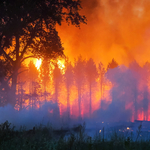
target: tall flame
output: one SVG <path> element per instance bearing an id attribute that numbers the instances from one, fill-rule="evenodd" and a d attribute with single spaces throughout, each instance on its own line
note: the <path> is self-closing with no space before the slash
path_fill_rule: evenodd
<path id="1" fill-rule="evenodd" d="M 37 67 L 38 71 L 41 65 L 42 61 L 41 59 L 36 59 L 36 61 L 35 66 Z"/>
<path id="2" fill-rule="evenodd" d="M 65 67 L 64 62 L 64 60 L 58 60 L 57 64 L 58 64 L 59 67 L 62 71 Z"/>

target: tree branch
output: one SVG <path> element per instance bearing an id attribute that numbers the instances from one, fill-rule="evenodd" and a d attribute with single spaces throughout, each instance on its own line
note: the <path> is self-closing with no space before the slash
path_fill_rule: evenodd
<path id="1" fill-rule="evenodd" d="M 18 75 L 25 71 L 28 71 L 28 69 L 25 69 L 25 70 L 18 72 Z"/>
<path id="2" fill-rule="evenodd" d="M 20 59 L 22 59 L 24 54 L 25 54 L 27 48 L 32 42 L 32 36 L 28 41 L 22 52 L 21 51 Z"/>
<path id="3" fill-rule="evenodd" d="M 28 56 L 24 58 L 20 61 L 21 63 L 25 60 L 29 58 L 35 58 L 35 56 L 33 54 L 32 56 Z"/>
<path id="4" fill-rule="evenodd" d="M 35 25 L 34 29 L 29 33 L 31 33 L 30 36 L 31 36 L 27 42 L 27 43 L 22 52 L 21 51 L 20 59 L 22 59 L 24 54 L 25 54 L 27 47 L 33 42 L 33 38 L 37 35 L 35 35 L 36 28 L 38 24 L 40 21 L 41 20 L 38 20 Z"/>
<path id="5" fill-rule="evenodd" d="M 11 63 L 14 63 L 13 59 L 2 49 L 4 48 L 0 48 L 0 51 L 4 54 L 7 59 L 11 61 Z"/>

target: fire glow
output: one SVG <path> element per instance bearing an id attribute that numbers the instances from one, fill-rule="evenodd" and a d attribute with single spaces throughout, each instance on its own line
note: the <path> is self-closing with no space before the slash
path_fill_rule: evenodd
<path id="1" fill-rule="evenodd" d="M 35 65 L 39 71 L 40 65 L 41 67 L 42 60 L 41 59 L 37 59 Z"/>
<path id="2" fill-rule="evenodd" d="M 140 2 L 127 0 L 121 1 L 115 0 L 117 1 L 104 0 L 100 1 L 96 0 L 82 0 L 83 8 L 82 12 L 87 16 L 88 22 L 87 26 L 83 26 L 79 29 L 63 24 L 60 28 L 58 25 L 58 31 L 63 43 L 64 52 L 71 62 L 61 59 L 56 60 L 56 64 L 48 63 L 44 64 L 46 67 L 42 67 L 43 59 L 35 59 L 33 62 L 35 66 L 31 66 L 27 72 L 19 75 L 17 87 L 17 102 L 15 109 L 19 110 L 26 109 L 39 109 L 46 105 L 48 102 L 54 104 L 52 108 L 48 109 L 48 114 L 61 117 L 64 116 L 70 118 L 92 118 L 95 122 L 99 122 L 103 124 L 106 122 L 145 120 L 150 121 L 150 72 L 150 63 L 146 62 L 149 60 L 150 52 L 150 4 L 150 0 L 141 0 Z M 110 63 L 113 57 L 117 64 Z M 128 126 L 126 130 L 131 130 Z M 95 71 L 93 68 L 96 66 Z"/>
<path id="3" fill-rule="evenodd" d="M 46 102 L 56 102 L 56 98 L 58 103 L 59 111 L 59 115 L 63 116 L 63 115 L 69 111 L 70 118 L 79 117 L 85 118 L 91 116 L 102 123 L 106 122 L 121 121 L 150 120 L 149 103 L 149 82 L 146 81 L 149 79 L 149 71 L 150 67 L 149 63 L 146 63 L 145 66 L 141 67 L 135 62 L 131 63 L 129 67 L 121 66 L 117 66 L 113 68 L 115 62 L 113 61 L 108 65 L 107 70 L 103 68 L 105 71 L 102 77 L 101 74 L 101 70 L 95 65 L 98 74 L 94 77 L 91 73 L 97 74 L 91 70 L 86 70 L 88 60 L 82 62 L 79 57 L 74 64 L 69 67 L 65 60 L 58 60 L 57 64 L 59 68 L 53 68 L 49 71 L 50 76 L 46 78 L 46 83 L 44 83 L 44 78 L 37 74 L 42 74 L 41 70 L 42 64 L 42 60 L 37 60 L 35 65 L 37 69 L 37 73 L 35 70 L 33 73 L 34 79 L 34 83 L 32 79 L 26 80 L 26 82 L 21 88 L 28 94 L 35 95 L 33 98 L 23 103 L 21 107 L 25 108 L 31 108 L 39 109 Z M 89 82 L 87 76 L 93 76 L 93 77 L 91 85 L 92 85 L 91 92 L 89 94 Z M 69 82 L 69 103 L 67 100 L 67 90 L 68 80 Z M 81 85 L 81 97 L 80 101 L 79 100 L 79 91 L 78 86 Z M 56 113 L 52 108 L 48 113 Z M 28 89 L 28 83 L 32 86 L 31 90 Z M 76 69 L 75 67 L 77 62 L 80 64 Z M 20 105 L 16 105 L 17 110 L 19 110 Z M 91 93 L 91 107 L 90 104 L 90 95 Z M 83 71 L 83 75 L 80 76 L 81 71 Z M 81 112 L 79 112 L 79 102 L 80 106 Z M 39 91 L 44 92 L 41 95 Z M 78 80 L 80 81 L 77 87 Z M 91 108 L 91 114 L 89 113 Z M 80 71 L 80 66 L 82 67 Z M 75 75 L 77 71 L 77 76 Z M 57 91 L 57 96 L 55 95 Z M 24 96 L 21 97 L 24 99 Z M 70 78 L 69 80 L 66 78 Z M 21 79 L 19 82 L 21 83 Z"/>

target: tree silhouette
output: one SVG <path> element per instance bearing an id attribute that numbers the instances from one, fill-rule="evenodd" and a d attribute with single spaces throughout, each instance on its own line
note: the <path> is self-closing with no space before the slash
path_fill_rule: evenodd
<path id="1" fill-rule="evenodd" d="M 118 67 L 118 63 L 116 62 L 114 58 L 113 58 L 111 62 L 109 63 L 107 67 L 107 72 L 109 69 L 113 69 L 117 67 Z"/>
<path id="2" fill-rule="evenodd" d="M 117 87 L 116 89 L 118 80 L 117 79 L 118 75 L 120 75 L 120 68 L 119 68 L 117 63 L 113 58 L 112 61 L 108 64 L 107 69 L 107 73 L 106 71 L 107 80 L 108 78 L 110 82 L 111 81 L 112 90 L 111 88 L 112 101 L 116 101 L 117 97 L 116 99 L 117 93 Z"/>
<path id="3" fill-rule="evenodd" d="M 70 119 L 70 90 L 71 86 L 73 83 L 74 77 L 73 70 L 73 66 L 71 65 L 71 61 L 70 63 L 68 59 L 66 59 L 65 64 L 65 70 L 64 79 L 67 91 L 67 111 L 68 119 Z"/>
<path id="4" fill-rule="evenodd" d="M 105 80 L 104 82 L 105 78 L 104 80 L 105 76 L 104 78 L 106 72 L 103 64 L 100 62 L 98 65 L 99 74 L 100 80 L 100 87 L 101 95 L 101 99 L 103 99 L 103 88 L 104 84 Z"/>
<path id="5" fill-rule="evenodd" d="M 85 60 L 83 60 L 82 56 L 79 56 L 78 59 L 75 60 L 74 65 L 74 72 L 75 82 L 77 87 L 78 93 L 78 100 L 79 114 L 79 118 L 81 118 L 81 97 L 82 93 L 81 95 L 82 91 L 82 87 L 84 83 L 85 79 Z"/>
<path id="6" fill-rule="evenodd" d="M 1 0 L 0 5 L 0 11 L 1 9 L 0 18 L 0 54 L 5 60 L 10 62 L 12 70 L 9 74 L 8 80 L 12 79 L 11 90 L 12 95 L 14 95 L 10 97 L 15 97 L 18 71 L 20 67 L 22 62 L 26 59 L 30 57 L 39 57 L 44 55 L 48 55 L 50 59 L 51 58 L 63 54 L 63 50 L 60 39 L 56 30 L 56 24 L 62 25 L 60 24 L 65 21 L 73 25 L 79 26 L 81 23 L 85 23 L 85 17 L 80 15 L 79 11 L 81 8 L 80 1 L 68 0 L 59 1 L 59 0 L 52 1 L 52 0 L 21 0 L 20 1 L 16 0 L 10 1 L 12 0 Z M 11 104 L 14 106 L 15 102 L 14 98 L 11 98 Z"/>
<path id="7" fill-rule="evenodd" d="M 138 87 L 140 81 L 141 73 L 141 68 L 137 62 L 135 61 L 134 61 L 130 64 L 129 65 L 129 70 L 130 68 L 132 73 L 134 77 L 134 78 L 132 82 L 132 86 L 133 98 L 134 102 L 133 100 L 134 106 L 134 119 L 137 120 L 138 118 L 138 96 L 139 92 Z"/>
<path id="8" fill-rule="evenodd" d="M 144 120 L 148 120 L 148 113 L 149 99 L 149 90 L 148 92 L 149 83 L 150 69 L 150 63 L 146 62 L 143 67 L 141 72 L 142 76 L 141 74 L 142 78 L 143 88 L 143 108 L 144 116 Z"/>
<path id="9" fill-rule="evenodd" d="M 50 80 L 50 59 L 45 58 L 45 60 L 44 58 L 40 67 L 41 74 L 40 75 L 42 80 L 42 84 L 44 88 L 44 98 L 46 102 L 47 98 L 47 94 L 48 96 L 47 90 L 47 86 Z"/>
<path id="10" fill-rule="evenodd" d="M 15 107 L 20 110 L 22 110 L 24 106 L 23 106 L 26 102 L 27 98 L 25 92 L 27 92 L 26 89 L 26 87 L 28 79 L 28 68 L 26 67 L 27 66 L 22 64 L 19 70 L 18 69 L 19 74 L 18 72 L 17 82 L 17 86 L 16 99 L 16 103 Z"/>
<path id="11" fill-rule="evenodd" d="M 7 78 L 7 74 L 9 74 L 10 69 L 11 71 L 11 67 L 9 63 L 10 62 L 3 61 L 5 60 L 0 60 L 0 106 L 3 106 L 9 103 L 8 99 L 9 91 L 9 84 L 6 82 Z"/>
<path id="12" fill-rule="evenodd" d="M 29 84 L 29 91 L 30 99 L 29 99 L 32 109 L 34 107 L 38 96 L 37 94 L 38 82 L 38 77 L 39 73 L 33 62 L 34 61 L 30 61 L 29 66 L 29 70 L 28 71 L 30 83 Z"/>
<path id="13" fill-rule="evenodd" d="M 88 83 L 90 99 L 89 106 L 89 112 L 91 118 L 92 110 L 92 88 L 95 83 L 96 83 L 96 79 L 98 76 L 98 74 L 95 62 L 94 61 L 91 57 L 88 61 L 87 59 L 86 66 L 86 75 Z"/>
<path id="14" fill-rule="evenodd" d="M 62 76 L 60 69 L 56 63 L 55 66 L 55 67 L 53 71 L 53 79 L 55 91 L 55 102 L 58 103 L 59 87 L 61 82 Z"/>
<path id="15" fill-rule="evenodd" d="M 60 114 L 58 105 L 59 99 L 58 101 L 59 92 L 60 84 L 62 80 L 62 75 L 59 67 L 58 66 L 57 62 L 54 67 L 55 67 L 53 71 L 53 78 L 54 92 L 54 100 L 56 104 L 57 102 L 57 108 L 53 111 L 55 112 L 53 112 L 56 117 L 57 117 L 58 119 Z"/>
<path id="16" fill-rule="evenodd" d="M 149 102 L 148 97 L 148 88 L 149 87 L 145 86 L 143 96 L 143 108 L 144 116 L 144 120 L 148 120 L 148 109 L 149 104 L 148 100 Z"/>

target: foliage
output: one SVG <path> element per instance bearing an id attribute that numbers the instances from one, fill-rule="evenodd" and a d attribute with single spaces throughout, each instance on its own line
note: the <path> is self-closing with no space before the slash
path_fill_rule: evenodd
<path id="1" fill-rule="evenodd" d="M 54 150 L 96 150 L 101 149 L 110 150 L 121 150 L 119 149 L 126 150 L 149 150 L 150 148 L 150 142 L 149 140 L 143 141 L 144 140 L 138 141 L 133 141 L 131 137 L 120 136 L 115 133 L 112 136 L 111 140 L 102 140 L 101 136 L 99 135 L 98 135 L 93 138 L 86 135 L 84 131 L 85 131 L 85 125 L 79 125 L 80 129 L 78 132 L 75 132 L 71 133 L 69 137 L 61 136 L 63 135 L 57 136 L 51 126 L 44 127 L 40 125 L 35 127 L 31 130 L 26 130 L 22 128 L 18 131 L 14 130 L 14 127 L 10 128 L 11 124 L 7 121 L 6 122 L 1 124 L 0 127 L 0 149 L 6 150 L 9 149 L 13 149 L 18 150 L 23 149 L 21 150 L 26 150 L 30 149 L 31 150 L 43 150 L 47 149 Z M 63 133 L 63 130 L 60 130 L 59 133 Z"/>
<path id="2" fill-rule="evenodd" d="M 107 72 L 109 69 L 113 69 L 117 67 L 118 67 L 118 63 L 114 60 L 116 59 L 112 59 L 112 61 L 108 64 L 107 68 Z"/>
<path id="3" fill-rule="evenodd" d="M 9 62 L 9 66 L 11 66 L 11 69 L 8 69 L 9 73 L 7 75 L 8 82 L 11 78 L 12 80 L 10 87 L 11 87 L 11 104 L 15 106 L 15 97 L 18 71 L 24 61 L 25 60 L 31 57 L 43 57 L 47 58 L 52 59 L 58 56 L 63 55 L 63 49 L 62 44 L 60 38 L 56 29 L 56 24 L 60 25 L 64 21 L 73 25 L 79 26 L 81 23 L 85 23 L 85 17 L 79 14 L 79 10 L 81 9 L 80 0 L 65 0 L 61 1 L 57 0 L 51 1 L 53 0 L 13 0 L 15 1 L 7 0 L 0 0 L 0 8 L 1 12 L 0 17 L 0 59 L 3 59 L 5 62 Z"/>

